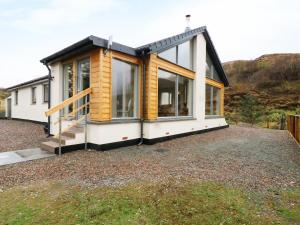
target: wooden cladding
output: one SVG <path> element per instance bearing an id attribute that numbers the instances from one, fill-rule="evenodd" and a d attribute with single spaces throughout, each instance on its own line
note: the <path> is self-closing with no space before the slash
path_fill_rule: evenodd
<path id="1" fill-rule="evenodd" d="M 154 63 L 160 68 L 176 74 L 192 79 L 195 79 L 195 72 L 172 63 L 167 61 L 163 59 L 158 57 L 158 56 L 153 54 L 152 61 L 153 59 L 153 63 Z"/>
<path id="2" fill-rule="evenodd" d="M 112 116 L 112 84 L 111 86 L 112 78 L 111 76 L 112 72 L 112 55 L 110 51 L 105 54 L 103 49 L 95 50 L 91 55 L 91 73 L 90 77 L 91 81 L 92 93 L 90 103 L 90 116 L 91 120 L 98 121 L 106 121 L 111 120 Z"/>
<path id="3" fill-rule="evenodd" d="M 216 81 L 206 77 L 206 84 L 208 84 L 215 87 L 220 89 L 220 115 L 223 116 L 224 116 L 224 89 L 225 91 L 224 86 L 224 84 L 220 82 Z"/>

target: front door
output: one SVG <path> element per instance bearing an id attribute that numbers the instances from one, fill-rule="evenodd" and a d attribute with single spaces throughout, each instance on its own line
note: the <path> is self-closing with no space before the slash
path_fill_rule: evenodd
<path id="1" fill-rule="evenodd" d="M 77 93 L 78 93 L 90 87 L 90 61 L 88 57 L 87 59 L 85 59 L 78 61 L 77 72 Z M 85 98 L 83 98 L 79 100 L 77 104 L 78 106 L 78 108 L 85 104 L 86 102 Z M 85 114 L 85 108 L 82 109 L 77 112 L 77 118 L 79 118 L 83 115 Z"/>
<path id="2" fill-rule="evenodd" d="M 7 118 L 11 119 L 11 98 L 10 98 L 8 99 L 7 100 Z"/>

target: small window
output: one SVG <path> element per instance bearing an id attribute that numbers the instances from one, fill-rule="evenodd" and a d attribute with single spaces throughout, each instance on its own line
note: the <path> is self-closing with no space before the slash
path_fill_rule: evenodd
<path id="1" fill-rule="evenodd" d="M 220 115 L 221 103 L 220 105 L 221 93 L 220 88 L 219 88 L 206 84 L 206 101 L 205 114 L 208 115 Z"/>
<path id="2" fill-rule="evenodd" d="M 36 87 L 32 87 L 31 91 L 32 97 L 31 95 L 32 99 L 31 97 L 32 103 L 32 104 L 36 104 Z"/>
<path id="3" fill-rule="evenodd" d="M 44 102 L 48 102 L 49 100 L 49 85 L 48 84 L 44 84 L 43 87 L 43 96 L 44 100 L 43 98 Z"/>
<path id="4" fill-rule="evenodd" d="M 113 59 L 112 64 L 112 118 L 136 118 L 138 110 L 138 66 L 130 63 L 115 59 Z"/>
<path id="5" fill-rule="evenodd" d="M 16 90 L 15 93 L 15 105 L 18 105 L 18 90 Z"/>

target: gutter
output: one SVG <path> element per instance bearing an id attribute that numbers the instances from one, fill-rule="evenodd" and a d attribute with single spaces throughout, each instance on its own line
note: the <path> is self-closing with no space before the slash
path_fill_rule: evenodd
<path id="1" fill-rule="evenodd" d="M 53 78 L 51 74 L 51 70 L 48 64 L 49 63 L 44 62 L 43 63 L 46 67 L 48 71 L 48 109 L 52 108 L 51 107 L 51 81 Z M 47 133 L 48 131 L 48 137 L 51 136 L 50 130 L 51 122 L 51 118 L 52 117 L 48 116 L 48 128 Z"/>

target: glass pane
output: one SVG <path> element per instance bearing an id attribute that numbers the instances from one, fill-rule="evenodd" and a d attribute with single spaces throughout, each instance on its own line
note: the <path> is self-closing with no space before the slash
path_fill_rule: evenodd
<path id="1" fill-rule="evenodd" d="M 49 97 L 48 93 L 49 94 L 48 90 L 49 92 L 49 85 L 44 85 L 44 102 L 48 102 L 49 99 L 48 95 Z"/>
<path id="2" fill-rule="evenodd" d="M 67 64 L 63 66 L 63 100 L 67 99 L 73 96 L 73 65 L 71 64 Z M 67 110 L 66 113 L 69 113 L 73 111 L 73 104 L 71 104 L 68 106 L 68 110 L 66 109 Z"/>
<path id="3" fill-rule="evenodd" d="M 215 87 L 213 87 L 213 115 L 220 115 L 220 89 Z"/>
<path id="4" fill-rule="evenodd" d="M 80 92 L 90 87 L 90 60 L 88 59 L 84 59 L 78 62 L 78 75 L 77 88 L 77 92 Z M 86 102 L 85 98 L 81 98 L 78 102 L 78 106 L 76 107 L 79 107 L 85 104 Z M 78 117 L 85 114 L 85 108 L 81 109 L 83 110 L 78 111 Z M 89 109 L 87 106 L 87 111 L 89 111 Z"/>
<path id="5" fill-rule="evenodd" d="M 220 115 L 220 93 L 221 93 L 219 88 L 214 87 L 210 85 L 206 84 L 206 99 L 205 114 L 208 115 Z"/>
<path id="6" fill-rule="evenodd" d="M 112 101 L 113 108 L 112 113 L 113 118 L 117 118 L 136 117 L 137 101 L 137 95 L 138 91 L 137 84 L 138 84 L 137 79 L 137 73 L 138 69 L 136 65 L 124 62 L 119 60 L 113 59 L 112 70 Z"/>
<path id="7" fill-rule="evenodd" d="M 169 49 L 158 54 L 158 56 L 171 62 L 176 63 L 176 47 L 172 47 L 174 48 Z"/>
<path id="8" fill-rule="evenodd" d="M 210 78 L 214 80 L 220 81 L 221 83 L 221 80 L 213 64 L 209 55 L 207 53 L 206 55 L 206 77 Z"/>
<path id="9" fill-rule="evenodd" d="M 192 54 L 191 41 L 189 41 L 182 44 L 178 45 L 178 63 L 179 65 L 187 68 L 192 69 Z"/>
<path id="10" fill-rule="evenodd" d="M 192 114 L 192 80 L 189 79 L 181 76 L 178 76 L 178 115 L 181 116 L 191 116 Z"/>
<path id="11" fill-rule="evenodd" d="M 211 97 L 212 91 L 211 86 L 206 84 L 206 94 L 205 109 L 205 114 L 207 115 L 211 115 Z"/>
<path id="12" fill-rule="evenodd" d="M 158 75 L 158 117 L 176 116 L 175 115 L 175 97 L 176 79 L 176 75 L 162 70 L 159 70 Z"/>
<path id="13" fill-rule="evenodd" d="M 32 89 L 32 103 L 36 103 L 36 89 L 34 86 Z"/>

